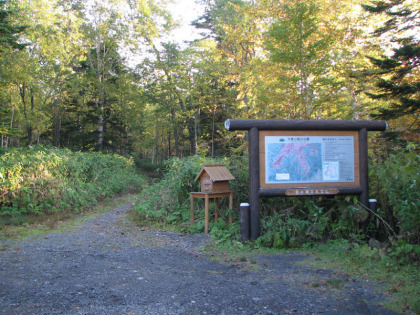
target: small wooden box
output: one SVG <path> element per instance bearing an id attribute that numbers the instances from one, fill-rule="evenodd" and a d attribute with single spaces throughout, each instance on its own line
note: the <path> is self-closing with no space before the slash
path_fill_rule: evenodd
<path id="1" fill-rule="evenodd" d="M 208 193 L 230 192 L 229 181 L 235 179 L 233 175 L 228 171 L 225 165 L 221 164 L 210 164 L 208 165 L 204 165 L 200 172 L 197 176 L 195 180 L 196 181 L 200 180 L 201 188 L 201 192 Z"/>

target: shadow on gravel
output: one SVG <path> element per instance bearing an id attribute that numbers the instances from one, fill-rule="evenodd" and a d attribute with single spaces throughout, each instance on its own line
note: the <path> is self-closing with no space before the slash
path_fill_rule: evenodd
<path id="1" fill-rule="evenodd" d="M 2 241 L 0 256 L 0 314 L 285 314 L 289 313 L 304 314 L 396 314 L 380 307 L 385 297 L 375 293 L 374 285 L 366 281 L 349 279 L 331 270 L 315 270 L 296 263 L 306 259 L 304 255 L 293 253 L 254 256 L 256 263 L 261 267 L 257 270 L 249 270 L 212 261 L 200 251 L 200 247 L 211 240 L 204 234 L 190 235 L 153 231 L 141 231 L 125 220 L 125 213 L 132 205 L 128 204 L 87 222 L 73 231 L 28 238 L 22 241 Z"/>

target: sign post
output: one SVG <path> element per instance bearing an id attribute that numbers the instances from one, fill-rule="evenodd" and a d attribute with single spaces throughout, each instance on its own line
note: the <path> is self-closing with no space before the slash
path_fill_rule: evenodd
<path id="1" fill-rule="evenodd" d="M 226 130 L 248 130 L 249 148 L 249 165 L 250 187 L 249 195 L 250 211 L 250 237 L 253 241 L 260 236 L 260 222 L 259 197 L 323 195 L 354 194 L 359 196 L 359 201 L 368 208 L 368 167 L 367 144 L 367 131 L 383 131 L 388 127 L 385 121 L 360 121 L 304 120 L 276 120 L 228 119 L 225 123 Z"/>

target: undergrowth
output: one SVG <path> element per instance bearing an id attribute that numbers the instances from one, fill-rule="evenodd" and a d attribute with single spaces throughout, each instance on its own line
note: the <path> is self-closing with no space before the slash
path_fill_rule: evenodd
<path id="1" fill-rule="evenodd" d="M 43 214 L 48 215 L 65 211 L 79 212 L 87 206 L 95 204 L 100 201 L 124 192 L 140 190 L 146 180 L 136 172 L 132 160 L 116 155 L 107 155 L 95 152 L 84 153 L 50 147 L 36 146 L 27 148 L 15 148 L 9 149 L 0 156 L 0 225 L 11 224 L 21 224 L 30 216 Z"/>
<path id="2" fill-rule="evenodd" d="M 25 219 L 18 224 L 12 225 L 7 225 L 0 227 L 0 241 L 3 239 L 17 238 L 22 239 L 30 235 L 44 235 L 50 233 L 59 233 L 63 231 L 70 231 L 76 226 L 93 218 L 116 208 L 129 202 L 133 202 L 136 198 L 138 194 L 125 194 L 111 199 L 102 201 L 91 207 L 87 207 L 81 212 L 66 211 L 62 212 L 58 212 L 51 214 L 30 215 L 25 217 Z M 1 244 L 0 246 L 0 250 L 2 250 Z"/>
<path id="3" fill-rule="evenodd" d="M 324 242 L 331 239 L 344 239 L 363 244 L 372 238 L 381 246 L 386 247 L 388 256 L 394 256 L 408 262 L 418 260 L 420 253 L 418 239 L 420 198 L 418 186 L 419 176 L 419 156 L 412 149 L 399 153 L 382 162 L 373 163 L 371 177 L 377 179 L 372 181 L 372 196 L 378 199 L 379 207 L 375 213 L 359 204 L 356 196 L 327 196 L 281 197 L 260 200 L 261 236 L 255 241 L 255 246 L 278 248 L 299 248 L 315 242 Z M 180 230 L 191 233 L 202 232 L 204 228 L 204 205 L 202 200 L 195 200 L 195 224 L 190 225 L 190 192 L 199 191 L 199 183 L 193 181 L 204 164 L 225 164 L 235 178 L 230 184 L 234 197 L 234 210 L 229 212 L 227 198 L 221 198 L 220 204 L 222 219 L 232 215 L 236 223 L 239 219 L 239 203 L 248 201 L 248 159 L 247 155 L 213 159 L 196 155 L 184 159 L 174 158 L 167 162 L 163 178 L 143 191 L 140 202 L 134 208 L 143 223 L 148 224 L 152 222 L 174 226 Z M 231 240 L 233 235 L 235 241 L 239 239 L 238 233 L 233 233 L 221 223 L 211 223 L 217 231 L 218 239 Z M 215 212 L 210 208 L 210 214 Z"/>
<path id="4" fill-rule="evenodd" d="M 201 208 L 201 211 L 197 210 L 196 216 L 197 220 L 195 225 L 190 226 L 190 205 L 189 192 L 199 191 L 199 183 L 194 181 L 199 172 L 204 164 L 211 164 L 226 163 L 227 159 L 212 159 L 196 155 L 191 157 L 181 159 L 177 158 L 173 158 L 166 163 L 164 173 L 164 177 L 143 190 L 140 196 L 140 201 L 134 206 L 133 211 L 137 211 L 137 220 L 143 224 L 150 224 L 162 226 L 169 225 L 176 226 L 178 230 L 192 233 L 204 231 L 204 212 L 201 201 L 196 202 L 197 208 Z M 227 208 L 226 201 L 221 200 L 220 207 L 223 216 L 223 209 Z"/>
<path id="5" fill-rule="evenodd" d="M 416 313 L 420 313 L 420 305 L 418 297 L 420 296 L 420 275 L 418 262 L 405 260 L 403 263 L 400 258 L 404 255 L 396 256 L 388 255 L 386 249 L 371 248 L 368 244 L 360 244 L 346 240 L 341 239 L 339 240 L 330 240 L 325 243 L 314 243 L 312 248 L 307 248 L 304 252 L 310 253 L 316 258 L 308 263 L 317 268 L 332 268 L 357 278 L 374 280 L 383 285 L 385 292 L 389 297 L 386 307 L 398 312 Z"/>
<path id="6" fill-rule="evenodd" d="M 195 199 L 195 224 L 190 224 L 190 205 L 189 192 L 199 191 L 199 185 L 194 180 L 203 165 L 221 163 L 225 164 L 235 178 L 230 185 L 234 195 L 234 212 L 229 213 L 228 208 L 227 201 L 221 202 L 221 219 L 217 222 L 210 216 L 210 234 L 214 240 L 207 250 L 220 252 L 216 255 L 231 263 L 240 264 L 247 262 L 253 268 L 252 255 L 258 252 L 276 252 L 288 250 L 306 250 L 318 256 L 316 262 L 350 273 L 381 280 L 389 284 L 388 290 L 397 311 L 419 312 L 419 306 L 416 300 L 419 295 L 419 279 L 418 264 L 420 253 L 418 230 L 419 226 L 419 155 L 412 149 L 393 154 L 387 159 L 379 161 L 374 159 L 370 166 L 371 196 L 378 199 L 378 208 L 375 213 L 359 204 L 356 196 L 334 196 L 280 197 L 260 200 L 261 236 L 254 242 L 241 242 L 239 232 L 239 203 L 248 201 L 248 156 L 213 159 L 197 156 L 181 159 L 175 158 L 167 162 L 163 178 L 143 191 L 138 203 L 134 208 L 138 223 L 145 225 L 191 233 L 204 233 L 204 204 Z M 230 213 L 234 218 L 234 224 L 230 225 L 227 220 Z M 214 206 L 210 202 L 210 213 L 214 213 Z"/>

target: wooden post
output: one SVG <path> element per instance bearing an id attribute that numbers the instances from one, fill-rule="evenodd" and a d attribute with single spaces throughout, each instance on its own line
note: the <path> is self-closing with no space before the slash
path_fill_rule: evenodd
<path id="1" fill-rule="evenodd" d="M 259 201 L 259 185 L 260 187 L 259 178 L 259 130 L 255 127 L 250 129 L 248 133 L 249 141 L 249 163 L 250 193 L 249 197 L 250 205 L 250 236 L 251 240 L 256 240 L 260 235 L 260 224 Z"/>
<path id="2" fill-rule="evenodd" d="M 385 121 L 369 120 L 288 120 L 266 119 L 229 119 L 225 121 L 225 128 L 232 131 L 237 130 L 249 130 L 256 127 L 259 130 L 326 130 L 343 131 L 358 130 L 365 128 L 370 131 L 385 131 L 388 125 Z"/>
<path id="3" fill-rule="evenodd" d="M 218 213 L 218 198 L 214 198 L 215 206 L 215 221 L 218 221 L 219 216 Z"/>
<path id="4" fill-rule="evenodd" d="M 369 207 L 370 211 L 368 217 L 365 222 L 364 225 L 363 230 L 364 228 L 364 232 L 365 236 L 367 234 L 366 231 L 368 226 L 372 220 L 373 219 L 375 219 L 374 216 L 377 212 L 377 200 L 375 199 L 370 199 L 368 201 L 369 203 Z M 370 237 L 376 237 L 375 232 L 371 232 L 370 235 Z"/>
<path id="5" fill-rule="evenodd" d="M 360 181 L 360 185 L 362 188 L 362 192 L 359 196 L 359 200 L 361 204 L 368 208 L 369 207 L 368 198 L 369 200 L 368 187 L 368 162 L 367 139 L 367 128 L 363 128 L 358 131 L 359 137 L 359 159 L 360 163 L 359 167 Z"/>
<path id="6" fill-rule="evenodd" d="M 293 187 L 260 187 L 259 142 L 259 131 L 281 130 L 286 131 L 358 131 L 359 145 L 359 182 L 357 185 L 341 186 L 335 187 L 333 184 L 330 188 L 323 185 L 317 190 L 324 191 L 321 193 L 316 191 L 307 193 L 313 195 L 322 194 L 326 195 L 331 194 L 359 194 L 359 200 L 364 206 L 368 207 L 368 165 L 367 139 L 367 131 L 382 131 L 386 130 L 388 126 L 385 121 L 363 120 L 289 120 L 263 119 L 229 119 L 225 121 L 225 128 L 232 131 L 239 130 L 248 130 L 249 146 L 249 174 L 250 188 L 249 192 L 250 212 L 250 236 L 251 240 L 257 239 L 260 235 L 260 224 L 259 201 L 259 197 L 272 197 L 277 196 L 290 195 L 290 188 L 296 189 Z M 307 189 L 307 187 L 297 187 L 299 190 Z M 315 186 L 311 185 L 308 190 Z"/>
<path id="7" fill-rule="evenodd" d="M 190 223 L 191 225 L 194 224 L 194 198 L 192 194 L 190 194 Z"/>
<path id="8" fill-rule="evenodd" d="M 194 224 L 194 198 L 205 199 L 205 233 L 208 234 L 209 230 L 209 205 L 210 199 L 215 199 L 215 210 L 216 212 L 215 217 L 216 221 L 219 217 L 219 209 L 218 198 L 223 197 L 229 197 L 229 207 L 231 211 L 233 208 L 233 194 L 232 190 L 227 192 L 214 193 L 194 192 L 190 192 L 190 224 Z M 232 216 L 229 213 L 229 223 L 232 224 L 233 222 Z"/>
<path id="9" fill-rule="evenodd" d="M 205 233 L 208 234 L 209 230 L 209 196 L 207 193 L 205 196 Z"/>
<path id="10" fill-rule="evenodd" d="M 229 199 L 229 209 L 232 210 L 233 210 L 233 192 L 230 192 Z M 233 223 L 233 221 L 231 213 L 229 213 L 229 222 L 231 226 Z"/>

